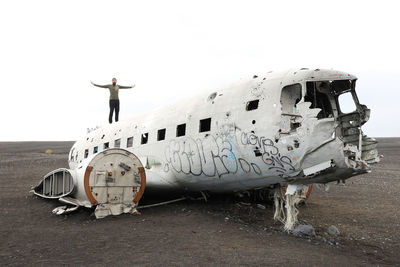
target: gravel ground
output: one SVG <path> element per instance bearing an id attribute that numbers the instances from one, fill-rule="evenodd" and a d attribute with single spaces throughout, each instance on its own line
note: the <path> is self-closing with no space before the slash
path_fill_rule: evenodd
<path id="1" fill-rule="evenodd" d="M 371 265 L 375 266 L 400 265 L 399 253 L 400 249 L 400 164 L 400 138 L 380 138 L 379 152 L 385 156 L 381 163 L 375 166 L 371 173 L 355 177 L 342 184 L 331 184 L 328 192 L 322 187 L 315 186 L 307 203 L 299 208 L 301 221 L 314 227 L 317 237 L 299 237 L 283 232 L 280 224 L 272 220 L 273 210 L 271 205 L 264 203 L 266 210 L 254 203 L 245 203 L 228 195 L 211 196 L 208 202 L 186 201 L 142 210 L 142 215 L 124 215 L 97 220 L 92 215 L 92 210 L 82 208 L 69 216 L 55 216 L 50 211 L 61 204 L 56 201 L 43 200 L 28 193 L 31 187 L 39 182 L 42 176 L 53 169 L 67 166 L 67 154 L 73 142 L 0 142 L 0 209 L 1 215 L 0 220 L 0 265 L 101 265 L 143 265 L 147 266 L 204 265 L 239 265 L 243 266 L 268 265 L 301 266 L 350 266 Z M 339 236 L 331 236 L 326 232 L 332 224 L 340 231 Z M 144 203 L 153 203 L 161 200 L 145 194 Z M 45 154 L 45 149 L 52 149 L 54 154 Z"/>

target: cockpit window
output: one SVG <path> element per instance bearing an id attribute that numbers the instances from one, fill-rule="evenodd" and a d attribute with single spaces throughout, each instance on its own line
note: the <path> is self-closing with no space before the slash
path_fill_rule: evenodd
<path id="1" fill-rule="evenodd" d="M 352 84 L 350 80 L 335 80 L 331 82 L 331 89 L 335 95 L 341 94 L 347 92 L 351 90 Z"/>
<path id="2" fill-rule="evenodd" d="M 356 110 L 356 106 L 352 95 L 351 92 L 347 92 L 338 96 L 338 100 L 340 108 L 341 113 L 350 113 L 355 111 Z"/>

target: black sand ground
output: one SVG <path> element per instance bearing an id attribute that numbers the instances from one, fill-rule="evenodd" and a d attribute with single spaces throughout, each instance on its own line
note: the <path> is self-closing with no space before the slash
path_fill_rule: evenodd
<path id="1" fill-rule="evenodd" d="M 142 215 L 124 215 L 95 221 L 90 210 L 82 209 L 70 216 L 56 216 L 51 213 L 52 208 L 61 205 L 56 201 L 47 201 L 28 194 L 30 187 L 38 182 L 44 174 L 58 167 L 67 167 L 67 155 L 72 142 L 32 142 L 0 143 L 0 241 L 0 265 L 111 265 L 115 266 L 128 265 L 244 265 L 317 266 L 400 265 L 400 138 L 380 139 L 380 151 L 385 157 L 381 163 L 375 166 L 372 173 L 352 178 L 344 185 L 331 185 L 329 193 L 315 186 L 307 205 L 300 207 L 300 219 L 314 226 L 320 238 L 301 238 L 279 231 L 280 225 L 272 220 L 272 207 L 267 205 L 265 210 L 257 208 L 255 203 L 249 206 L 239 204 L 230 197 L 216 196 L 206 203 L 202 202 L 188 201 L 143 210 Z M 341 232 L 339 237 L 332 238 L 325 233 L 330 225 L 335 225 Z M 43 152 L 51 148 L 55 154 L 48 155 Z M 148 197 L 144 200 L 151 203 L 154 199 Z"/>

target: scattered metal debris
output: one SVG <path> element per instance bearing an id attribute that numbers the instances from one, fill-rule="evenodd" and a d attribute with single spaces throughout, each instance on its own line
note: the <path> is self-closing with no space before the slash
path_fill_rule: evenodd
<path id="1" fill-rule="evenodd" d="M 52 210 L 52 213 L 58 215 L 67 214 L 77 210 L 80 207 L 78 206 L 71 206 L 73 207 L 68 206 L 64 205 L 66 206 L 61 206 L 56 208 Z"/>
<path id="2" fill-rule="evenodd" d="M 176 199 L 163 202 L 152 204 L 142 206 L 138 206 L 137 209 L 141 209 L 153 207 L 165 205 L 172 203 L 173 203 L 185 200 L 187 199 L 186 197 L 182 197 L 177 199 Z"/>

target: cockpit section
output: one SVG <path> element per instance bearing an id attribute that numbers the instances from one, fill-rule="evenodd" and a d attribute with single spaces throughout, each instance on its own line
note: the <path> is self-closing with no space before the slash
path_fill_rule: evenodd
<path id="1" fill-rule="evenodd" d="M 306 81 L 305 84 L 297 83 L 285 86 L 282 88 L 280 101 L 281 103 L 282 114 L 285 116 L 296 116 L 297 107 L 297 103 L 308 102 L 312 105 L 309 106 L 310 109 L 318 109 L 320 110 L 317 115 L 317 119 L 333 118 L 338 119 L 348 114 L 356 113 L 360 115 L 360 125 L 364 124 L 369 119 L 369 109 L 364 105 L 360 104 L 355 89 L 356 79 L 352 80 L 332 80 L 310 81 Z"/>
<path id="2" fill-rule="evenodd" d="M 316 117 L 319 119 L 330 118 L 334 118 L 339 121 L 348 114 L 352 114 L 356 113 L 359 117 L 359 125 L 361 125 L 368 121 L 370 110 L 364 105 L 360 104 L 355 90 L 356 80 L 336 80 L 314 81 L 306 81 L 306 92 L 304 98 L 304 102 L 310 102 L 311 104 L 310 108 L 317 108 L 321 110 Z"/>
<path id="3" fill-rule="evenodd" d="M 334 131 L 333 138 L 337 138 L 343 142 L 343 150 L 347 165 L 355 170 L 367 171 L 367 164 L 379 162 L 379 156 L 376 148 L 377 144 L 376 140 L 365 135 L 360 127 L 369 120 L 370 110 L 364 105 L 360 103 L 355 90 L 356 83 L 356 79 L 342 79 L 330 80 L 326 80 L 315 80 L 296 83 L 282 87 L 280 100 L 281 104 L 281 124 L 279 132 L 279 136 L 287 135 L 294 136 L 298 133 L 300 128 L 310 119 L 314 119 L 316 122 L 307 123 L 307 130 L 310 125 L 316 126 L 323 122 L 324 131 Z M 328 130 L 328 125 L 331 130 Z"/>

